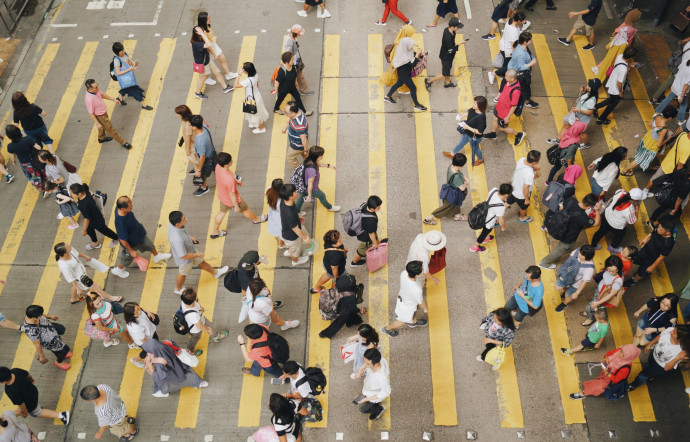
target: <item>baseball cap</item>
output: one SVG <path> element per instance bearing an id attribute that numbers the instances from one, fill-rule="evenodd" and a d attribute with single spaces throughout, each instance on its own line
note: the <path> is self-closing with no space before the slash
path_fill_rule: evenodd
<path id="1" fill-rule="evenodd" d="M 637 201 L 639 201 L 643 199 L 643 193 L 641 189 L 638 188 L 634 188 L 630 190 L 629 194 L 631 199 Z"/>
<path id="2" fill-rule="evenodd" d="M 449 22 L 449 27 L 452 27 L 463 28 L 464 26 L 459 20 L 458 18 L 454 17 L 452 17 Z"/>
<path id="3" fill-rule="evenodd" d="M 291 32 L 299 35 L 302 36 L 305 34 L 305 30 L 304 29 L 301 25 L 297 24 L 294 24 L 291 29 Z"/>

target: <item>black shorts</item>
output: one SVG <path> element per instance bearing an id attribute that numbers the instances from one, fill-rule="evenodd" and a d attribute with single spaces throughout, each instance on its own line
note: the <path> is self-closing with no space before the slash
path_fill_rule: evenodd
<path id="1" fill-rule="evenodd" d="M 323 4 L 323 0 L 305 0 L 305 4 L 309 6 L 316 6 L 321 4 L 322 2 Z"/>
<path id="2" fill-rule="evenodd" d="M 442 67 L 442 76 L 447 77 L 451 76 L 451 70 L 453 62 L 453 60 L 451 59 L 441 59 Z"/>
<path id="3" fill-rule="evenodd" d="M 492 21 L 497 22 L 501 19 L 503 19 L 507 18 L 508 13 L 509 9 L 509 5 L 507 5 L 502 8 L 496 7 L 493 12 L 491 18 Z"/>
<path id="4" fill-rule="evenodd" d="M 594 348 L 595 344 L 590 341 L 588 337 L 585 337 L 585 339 L 581 341 L 581 345 L 585 348 L 592 349 Z"/>
<path id="5" fill-rule="evenodd" d="M 512 193 L 508 196 L 507 203 L 511 205 L 515 203 L 523 210 L 527 210 L 529 204 L 525 204 L 525 199 L 517 199 Z"/>

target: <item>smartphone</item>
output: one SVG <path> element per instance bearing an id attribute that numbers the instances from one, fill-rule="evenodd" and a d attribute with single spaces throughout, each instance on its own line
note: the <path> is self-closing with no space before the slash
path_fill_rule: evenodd
<path id="1" fill-rule="evenodd" d="M 470 40 L 471 39 L 467 38 L 464 40 L 466 42 Z"/>
<path id="2" fill-rule="evenodd" d="M 271 380 L 271 384 L 276 385 L 282 385 L 284 384 L 284 380 L 277 378 L 272 378 Z"/>
<path id="3" fill-rule="evenodd" d="M 362 394 L 360 394 L 352 401 L 354 405 L 359 405 L 359 403 L 361 400 L 365 398 L 366 397 Z"/>
<path id="4" fill-rule="evenodd" d="M 640 69 L 643 65 L 644 67 L 644 63 L 639 62 L 632 66 L 636 69 Z"/>

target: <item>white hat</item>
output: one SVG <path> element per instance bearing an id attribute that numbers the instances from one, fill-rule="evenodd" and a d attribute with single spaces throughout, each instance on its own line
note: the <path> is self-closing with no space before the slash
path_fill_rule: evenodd
<path id="1" fill-rule="evenodd" d="M 430 251 L 436 251 L 441 249 L 445 247 L 446 243 L 446 237 L 441 231 L 433 230 L 428 232 L 423 235 L 423 243 L 425 248 Z"/>
<path id="2" fill-rule="evenodd" d="M 290 31 L 293 33 L 300 35 L 298 36 L 302 36 L 305 34 L 305 30 L 304 29 L 301 25 L 297 24 L 294 24 L 291 29 Z"/>
<path id="3" fill-rule="evenodd" d="M 636 201 L 640 201 L 644 199 L 643 196 L 643 191 L 638 188 L 634 188 L 630 190 L 629 194 L 631 199 Z"/>

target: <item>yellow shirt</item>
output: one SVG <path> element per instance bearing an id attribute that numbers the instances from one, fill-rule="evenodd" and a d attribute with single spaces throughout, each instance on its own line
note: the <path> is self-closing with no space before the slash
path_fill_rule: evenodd
<path id="1" fill-rule="evenodd" d="M 661 165 L 662 170 L 667 174 L 672 173 L 675 169 L 677 163 L 681 163 L 686 164 L 690 155 L 690 139 L 688 134 L 680 134 L 680 138 L 674 146 L 668 153 L 662 162 Z"/>

